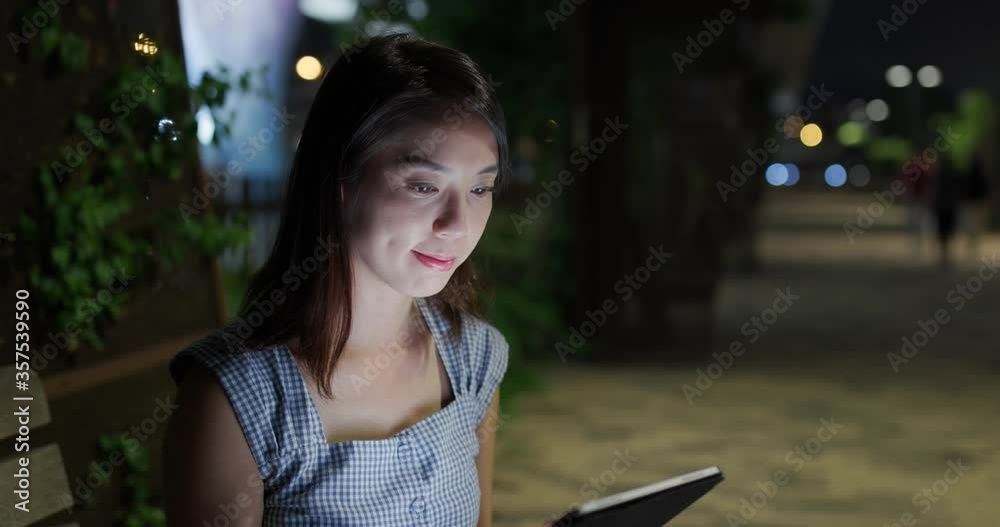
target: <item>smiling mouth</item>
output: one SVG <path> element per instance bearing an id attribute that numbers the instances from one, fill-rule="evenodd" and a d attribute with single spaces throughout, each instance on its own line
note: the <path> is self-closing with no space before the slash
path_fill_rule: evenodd
<path id="1" fill-rule="evenodd" d="M 437 270 L 449 270 L 454 264 L 456 257 L 444 258 L 427 255 L 414 250 L 412 252 L 418 261 L 427 267 Z"/>

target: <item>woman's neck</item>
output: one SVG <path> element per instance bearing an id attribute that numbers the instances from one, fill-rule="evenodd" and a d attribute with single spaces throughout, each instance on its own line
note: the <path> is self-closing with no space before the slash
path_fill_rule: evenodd
<path id="1" fill-rule="evenodd" d="M 352 319 L 350 333 L 344 349 L 344 353 L 357 354 L 376 353 L 395 346 L 406 348 L 421 340 L 426 334 L 423 318 L 414 298 L 393 293 L 393 295 L 356 295 L 352 310 Z"/>

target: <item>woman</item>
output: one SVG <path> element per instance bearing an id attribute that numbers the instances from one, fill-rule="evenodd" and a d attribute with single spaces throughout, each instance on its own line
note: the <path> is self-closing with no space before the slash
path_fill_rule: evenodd
<path id="1" fill-rule="evenodd" d="M 324 77 L 306 120 L 286 189 L 280 226 L 269 258 L 252 280 L 236 320 L 177 354 L 168 366 L 180 392 L 164 446 L 166 513 L 169 525 L 275 525 L 292 526 L 489 525 L 499 384 L 507 368 L 508 346 L 502 334 L 482 319 L 476 275 L 469 260 L 490 216 L 494 192 L 509 177 L 508 148 L 503 112 L 484 73 L 463 53 L 410 36 L 392 34 L 347 50 Z"/>

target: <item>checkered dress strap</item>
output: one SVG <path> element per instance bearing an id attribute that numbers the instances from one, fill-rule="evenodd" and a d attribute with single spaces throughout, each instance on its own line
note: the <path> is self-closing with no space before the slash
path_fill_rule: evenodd
<path id="1" fill-rule="evenodd" d="M 301 399 L 309 396 L 294 388 L 296 379 L 289 363 L 279 355 L 280 347 L 265 349 L 247 349 L 239 345 L 239 340 L 221 330 L 200 339 L 176 355 L 168 365 L 170 375 L 178 386 L 192 361 L 196 361 L 206 367 L 216 376 L 233 408 L 252 454 L 265 481 L 278 469 L 276 460 L 286 453 L 316 441 L 315 437 L 303 432 L 306 402 Z"/>

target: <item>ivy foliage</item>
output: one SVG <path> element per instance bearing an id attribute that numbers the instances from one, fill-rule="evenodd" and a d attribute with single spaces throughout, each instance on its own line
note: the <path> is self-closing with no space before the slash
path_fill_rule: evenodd
<path id="1" fill-rule="evenodd" d="M 169 50 L 157 47 L 153 38 L 140 34 L 134 43 L 125 43 L 108 59 L 103 84 L 87 90 L 94 96 L 70 118 L 63 137 L 45 150 L 34 178 L 36 198 L 17 219 L 18 239 L 28 242 L 28 282 L 39 293 L 38 316 L 54 332 L 66 336 L 59 343 L 75 363 L 82 345 L 102 350 L 104 329 L 123 314 L 138 285 L 159 284 L 196 257 L 213 257 L 251 242 L 245 214 L 224 221 L 207 209 L 190 215 L 192 196 L 198 192 L 195 175 L 198 168 L 196 109 L 210 112 L 216 125 L 211 142 L 215 145 L 230 135 L 234 112 L 221 111 L 232 91 L 270 95 L 253 84 L 265 71 L 234 74 L 224 67 L 213 73 L 206 72 L 195 86 L 189 84 L 181 59 Z M 31 50 L 31 60 L 44 65 L 45 74 L 57 78 L 104 68 L 94 61 L 95 47 L 86 37 L 64 30 L 57 17 L 39 33 L 40 45 Z"/>

